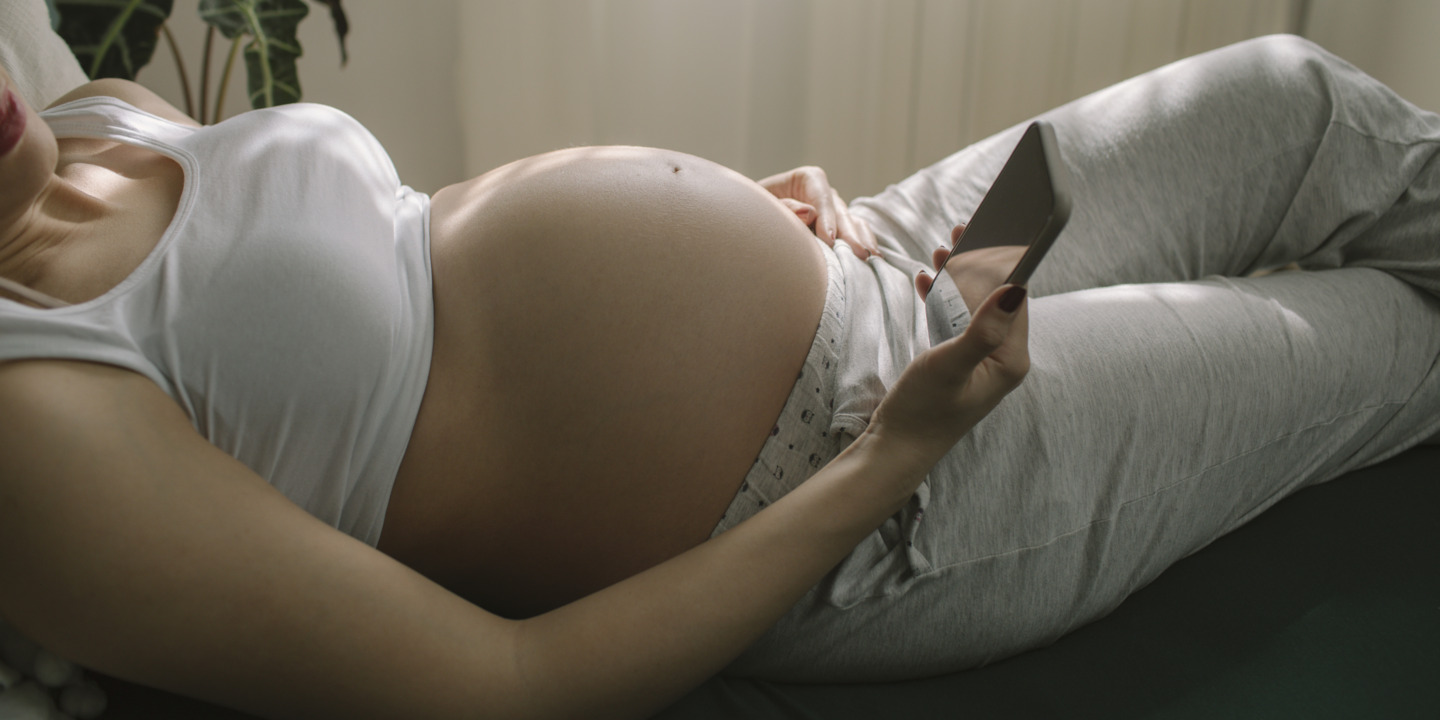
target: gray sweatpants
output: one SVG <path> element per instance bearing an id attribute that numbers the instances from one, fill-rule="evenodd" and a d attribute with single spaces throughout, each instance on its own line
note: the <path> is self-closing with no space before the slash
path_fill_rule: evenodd
<path id="1" fill-rule="evenodd" d="M 1350 65 L 1301 39 L 1275 36 L 1242 43 L 1160 69 L 1048 112 L 1074 180 L 1072 220 L 1031 282 L 1030 373 L 1025 382 L 944 458 L 907 508 L 881 527 L 730 668 L 730 673 L 796 681 L 870 681 L 929 675 L 976 666 L 1044 644 L 1106 614 L 1176 561 L 1239 526 L 1298 489 L 1383 460 L 1440 431 L 1440 118 L 1417 109 Z M 1024 128 L 1018 127 L 983 141 L 852 207 L 880 236 L 889 265 L 911 276 L 971 213 Z M 745 497 L 784 494 L 839 448 L 834 419 L 816 424 L 813 443 L 782 427 L 787 417 L 802 425 L 848 391 L 820 347 L 857 320 L 840 314 L 841 301 L 828 301 L 812 369 L 824 377 L 798 383 L 781 423 L 717 534 L 766 504 Z M 1253 272 L 1294 262 L 1305 270 L 1251 278 Z M 799 471 L 781 473 L 787 444 Z M 909 328 L 916 317 L 890 317 L 885 321 Z M 886 357 L 898 370 L 908 358 Z"/>

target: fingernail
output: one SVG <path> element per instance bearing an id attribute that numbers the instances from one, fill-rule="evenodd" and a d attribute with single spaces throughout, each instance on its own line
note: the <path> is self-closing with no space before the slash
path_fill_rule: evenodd
<path id="1" fill-rule="evenodd" d="M 998 303 L 1000 309 L 1008 313 L 1012 313 L 1016 311 L 1024 300 L 1028 290 L 1023 286 L 1017 285 L 1011 287 L 1004 292 Z"/>

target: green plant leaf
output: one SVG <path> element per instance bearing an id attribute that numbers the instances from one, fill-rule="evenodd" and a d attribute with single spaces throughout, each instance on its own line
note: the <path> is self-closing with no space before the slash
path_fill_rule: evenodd
<path id="1" fill-rule="evenodd" d="M 248 81 L 248 92 L 253 109 L 300 101 L 302 95 L 295 60 L 303 53 L 295 31 L 310 9 L 302 0 L 200 0 L 200 17 L 230 40 L 243 36 L 250 38 L 244 49 Z"/>
<path id="2" fill-rule="evenodd" d="M 56 0 L 45 0 L 46 3 L 52 29 L 58 31 L 60 22 L 59 8 L 56 5 Z"/>
<path id="3" fill-rule="evenodd" d="M 117 77 L 133 80 L 140 69 L 148 63 L 158 42 L 159 29 L 171 13 L 173 0 L 54 0 L 60 16 L 59 32 L 71 49 L 89 78 Z"/>
<path id="4" fill-rule="evenodd" d="M 345 42 L 349 29 L 348 19 L 341 5 L 341 0 L 311 0 L 315 2 L 326 5 L 330 10 L 332 22 L 340 49 L 342 67 L 348 63 L 348 53 Z"/>

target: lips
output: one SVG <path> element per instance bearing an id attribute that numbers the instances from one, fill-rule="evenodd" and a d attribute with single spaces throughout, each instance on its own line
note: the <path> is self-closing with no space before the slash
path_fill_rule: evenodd
<path id="1" fill-rule="evenodd" d="M 0 98 L 0 158 L 6 155 L 17 146 L 24 133 L 26 122 L 26 115 L 21 108 L 13 90 L 7 88 Z"/>

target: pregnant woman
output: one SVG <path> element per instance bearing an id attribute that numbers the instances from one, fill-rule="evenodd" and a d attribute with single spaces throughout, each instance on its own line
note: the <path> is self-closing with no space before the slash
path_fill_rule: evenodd
<path id="1" fill-rule="evenodd" d="M 0 615 L 54 652 L 119 677 L 273 717 L 509 717 L 644 716 L 719 670 L 786 679 L 857 680 L 936 674 L 1017 653 L 1101 616 L 1165 568 L 1299 488 L 1398 453 L 1440 430 L 1440 288 L 1439 123 L 1350 66 L 1298 38 L 1265 38 L 1169 66 L 1049 113 L 1077 186 L 1071 223 L 1028 289 L 983 283 L 1008 257 L 932 264 L 935 251 L 971 213 L 1019 134 L 1008 130 L 847 209 L 814 168 L 753 182 L 697 157 L 643 148 L 579 148 L 525 159 L 426 197 L 403 186 L 375 139 L 339 111 L 304 105 L 257 111 L 202 129 L 137 85 L 97 80 L 36 114 L 0 79 L 0 606 Z M 935 271 L 951 273 L 965 300 L 959 335 L 931 348 L 921 301 Z M 1294 261 L 1310 272 L 1246 277 Z"/>

